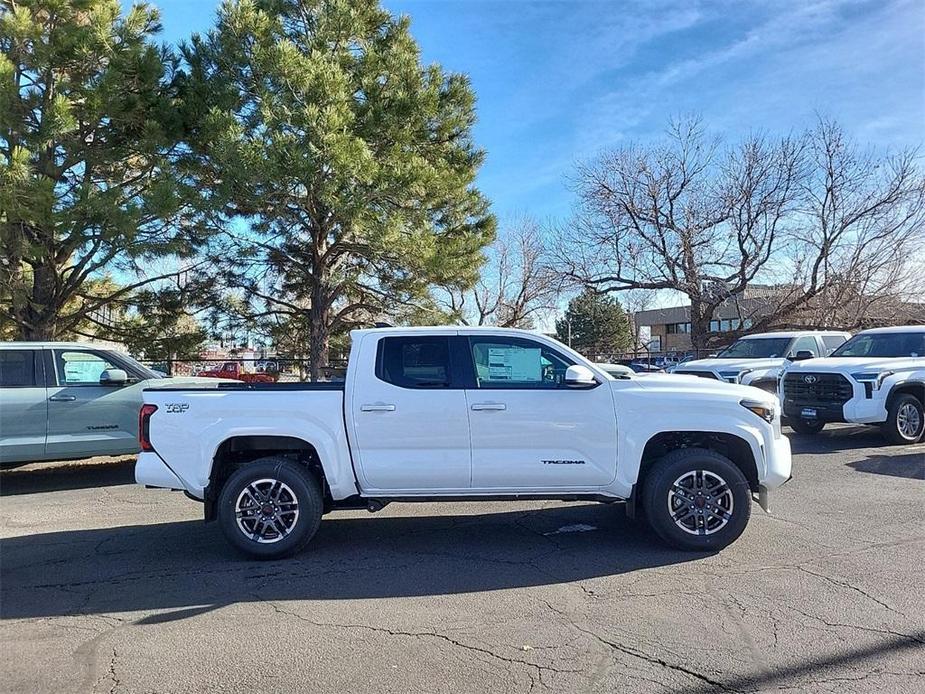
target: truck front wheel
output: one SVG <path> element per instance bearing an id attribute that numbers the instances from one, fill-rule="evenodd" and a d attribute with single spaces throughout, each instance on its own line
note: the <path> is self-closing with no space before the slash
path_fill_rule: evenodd
<path id="1" fill-rule="evenodd" d="M 920 401 L 912 395 L 906 394 L 901 394 L 893 398 L 888 408 L 888 417 L 886 422 L 881 425 L 881 431 L 891 444 L 907 444 L 914 443 L 920 439 L 925 429 L 925 409 Z"/>
<path id="2" fill-rule="evenodd" d="M 242 466 L 227 479 L 219 495 L 217 512 L 220 526 L 227 540 L 240 551 L 257 558 L 276 559 L 296 553 L 314 536 L 320 524 L 323 508 L 323 498 L 318 481 L 306 467 L 282 457 L 267 457 Z"/>
<path id="3" fill-rule="evenodd" d="M 699 448 L 685 448 L 670 452 L 656 462 L 646 475 L 643 490 L 643 502 L 646 518 L 654 530 L 664 541 L 680 549 L 696 551 L 714 551 L 722 549 L 737 539 L 745 529 L 751 513 L 751 497 L 748 482 L 741 470 L 727 458 L 712 450 Z"/>

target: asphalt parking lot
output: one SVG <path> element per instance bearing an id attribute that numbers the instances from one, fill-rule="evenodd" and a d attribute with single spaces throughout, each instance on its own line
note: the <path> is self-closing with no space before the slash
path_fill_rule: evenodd
<path id="1" fill-rule="evenodd" d="M 772 498 L 774 515 L 766 516 L 755 506 L 751 524 L 738 542 L 718 555 L 683 554 L 663 548 L 644 525 L 630 521 L 618 506 L 540 502 L 394 505 L 375 515 L 357 511 L 327 516 L 310 550 L 290 560 L 265 563 L 244 560 L 230 552 L 216 527 L 200 522 L 201 507 L 178 493 L 145 490 L 132 484 L 131 460 L 19 468 L 0 474 L 0 635 L 3 645 L 0 690 L 12 692 L 533 692 L 710 692 L 714 691 L 925 692 L 925 447 L 885 447 L 874 430 L 838 425 L 813 438 L 793 435 L 795 479 Z"/>

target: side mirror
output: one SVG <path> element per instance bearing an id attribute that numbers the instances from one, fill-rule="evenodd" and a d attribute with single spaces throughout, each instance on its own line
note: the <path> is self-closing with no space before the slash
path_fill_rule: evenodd
<path id="1" fill-rule="evenodd" d="M 597 385 L 597 381 L 593 372 L 585 366 L 581 365 L 572 365 L 567 368 L 564 381 L 566 386 L 577 388 L 587 388 Z"/>
<path id="2" fill-rule="evenodd" d="M 816 358 L 816 354 L 811 350 L 798 350 L 796 355 L 792 357 L 791 361 L 799 361 Z"/>
<path id="3" fill-rule="evenodd" d="M 120 386 L 125 384 L 128 380 L 128 375 L 123 369 L 105 369 L 100 376 L 100 385 L 113 386 Z"/>

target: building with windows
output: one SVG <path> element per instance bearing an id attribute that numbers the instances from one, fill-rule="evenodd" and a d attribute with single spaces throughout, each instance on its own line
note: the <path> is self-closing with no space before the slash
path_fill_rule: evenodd
<path id="1" fill-rule="evenodd" d="M 682 306 L 662 309 L 655 309 L 636 313 L 634 318 L 637 329 L 649 331 L 651 350 L 655 352 L 664 351 L 669 352 L 690 350 L 691 346 L 690 334 L 691 330 L 690 313 L 690 306 Z M 749 318 L 741 319 L 739 314 L 740 308 L 734 305 L 722 307 L 716 312 L 717 318 L 710 322 L 710 332 L 718 334 L 750 329 L 753 321 Z"/>
<path id="2" fill-rule="evenodd" d="M 780 329 L 833 329 L 852 328 L 856 329 L 882 326 L 925 323 L 925 304 L 879 297 L 855 297 L 841 300 L 812 301 L 781 322 Z M 710 323 L 711 343 L 717 348 L 728 344 L 774 310 L 778 302 L 795 288 L 784 286 L 752 285 L 742 292 L 731 296 L 718 306 Z M 651 352 L 683 352 L 692 349 L 691 339 L 690 305 L 636 312 L 633 317 L 637 332 L 649 334 L 649 344 Z"/>

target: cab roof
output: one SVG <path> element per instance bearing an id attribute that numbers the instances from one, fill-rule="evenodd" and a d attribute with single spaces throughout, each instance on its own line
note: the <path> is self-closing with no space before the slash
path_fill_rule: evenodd
<path id="1" fill-rule="evenodd" d="M 905 326 L 898 326 L 884 327 L 869 329 L 860 332 L 857 334 L 880 334 L 903 333 L 925 333 L 925 325 L 909 325 Z"/>
<path id="2" fill-rule="evenodd" d="M 443 333 L 451 332 L 470 333 L 497 333 L 537 337 L 548 337 L 537 331 L 514 328 L 487 326 L 443 325 L 441 326 L 396 326 L 358 329 L 351 332 L 357 334 L 370 334 L 385 335 L 394 333 L 403 335 L 412 334 Z"/>

